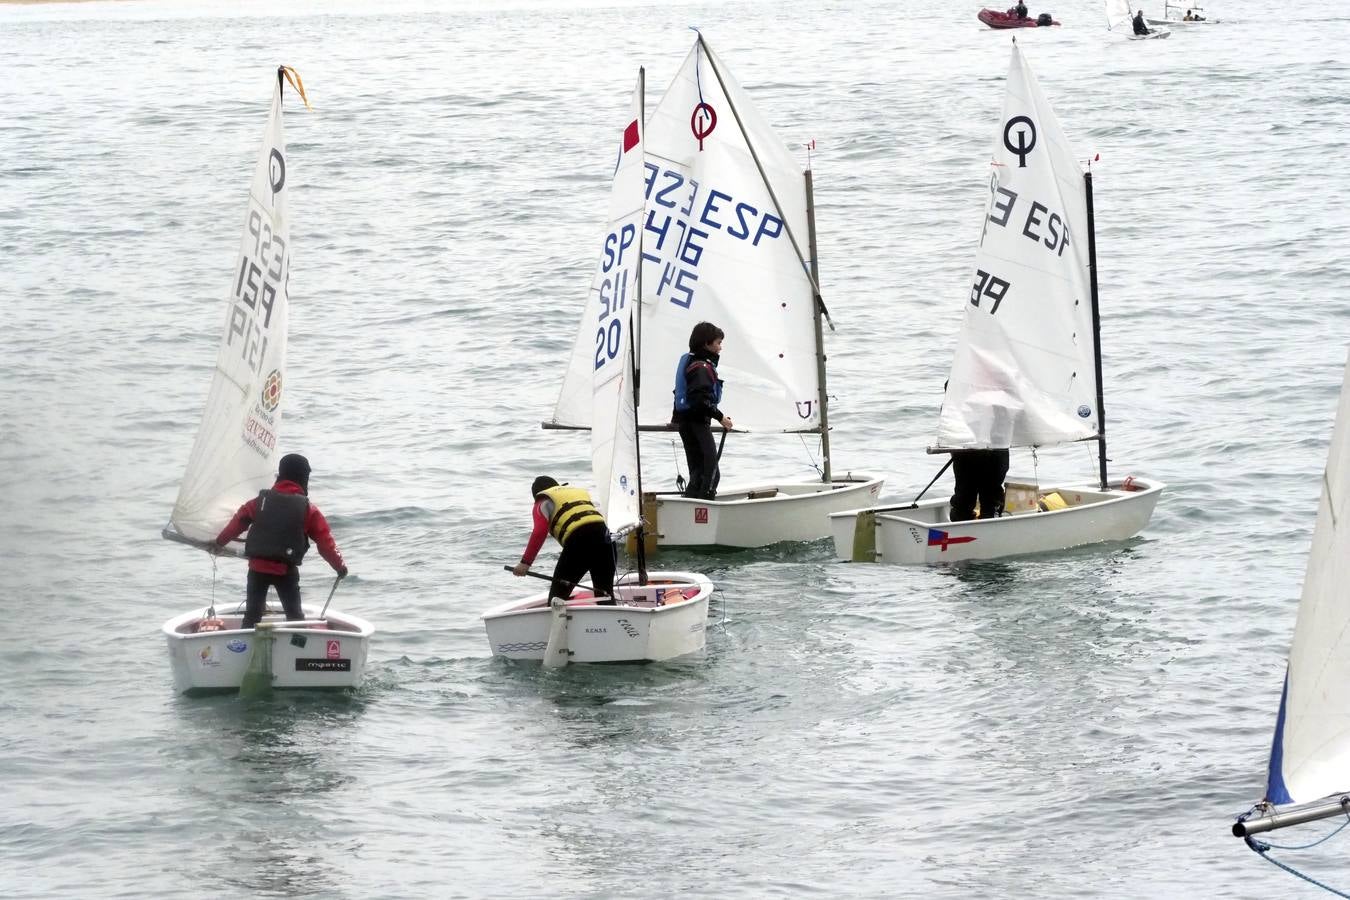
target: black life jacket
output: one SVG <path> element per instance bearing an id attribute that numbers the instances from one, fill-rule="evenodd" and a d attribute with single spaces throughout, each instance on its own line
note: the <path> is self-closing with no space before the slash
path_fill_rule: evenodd
<path id="1" fill-rule="evenodd" d="M 302 494 L 289 494 L 269 489 L 260 492 L 257 501 L 257 511 L 246 538 L 244 555 L 251 559 L 261 559 L 299 566 L 309 547 L 305 524 L 309 507 L 308 498 Z"/>

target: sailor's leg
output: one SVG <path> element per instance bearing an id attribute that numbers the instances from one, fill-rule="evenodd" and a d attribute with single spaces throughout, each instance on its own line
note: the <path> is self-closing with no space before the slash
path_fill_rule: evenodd
<path id="1" fill-rule="evenodd" d="M 702 456 L 704 460 L 705 484 L 702 496 L 706 499 L 714 499 L 720 479 L 720 471 L 716 443 L 713 437 L 710 425 L 701 425 L 699 430 L 698 439 Z"/>
<path id="2" fill-rule="evenodd" d="M 288 620 L 299 620 L 304 618 L 302 610 L 298 568 L 291 566 L 286 576 L 276 576 L 275 585 L 285 613 Z"/>
<path id="3" fill-rule="evenodd" d="M 686 497 L 701 497 L 705 489 L 706 479 L 704 455 L 698 435 L 700 425 L 689 422 L 681 422 L 678 430 L 686 455 L 686 460 L 689 470 L 689 481 L 685 493 Z"/>
<path id="4" fill-rule="evenodd" d="M 582 547 L 578 543 L 579 532 L 574 531 L 569 537 L 568 541 L 563 547 L 554 570 L 549 596 L 565 599 L 569 598 L 577 582 L 586 570 L 587 559 Z"/>
<path id="5" fill-rule="evenodd" d="M 980 487 L 979 492 L 980 518 L 995 518 L 1002 515 L 1005 499 L 1005 488 L 1004 483 L 1009 465 L 1009 451 L 988 451 L 981 464 Z"/>
<path id="6" fill-rule="evenodd" d="M 955 485 L 950 504 L 950 522 L 963 521 L 973 519 L 975 515 L 974 509 L 978 495 L 979 462 L 969 453 L 954 453 L 952 463 Z"/>
<path id="7" fill-rule="evenodd" d="M 613 542 L 609 539 L 608 530 L 602 526 L 595 528 L 595 537 L 587 540 L 591 544 L 589 566 L 595 596 L 614 596 L 614 585 L 617 551 Z"/>
<path id="8" fill-rule="evenodd" d="M 265 607 L 267 593 L 271 582 L 268 576 L 250 569 L 247 573 L 246 584 L 246 607 L 241 629 L 251 629 L 259 622 L 262 617 Z"/>

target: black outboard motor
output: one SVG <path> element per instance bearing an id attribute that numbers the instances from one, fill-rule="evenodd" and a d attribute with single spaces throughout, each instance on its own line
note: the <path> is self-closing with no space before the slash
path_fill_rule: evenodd
<path id="1" fill-rule="evenodd" d="M 1052 15 L 1048 13 L 1040 13 L 1037 18 L 1037 26 L 1051 26 L 1053 23 Z"/>

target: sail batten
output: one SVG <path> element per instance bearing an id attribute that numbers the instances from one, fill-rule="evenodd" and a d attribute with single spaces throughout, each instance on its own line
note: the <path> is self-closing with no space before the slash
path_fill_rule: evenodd
<path id="1" fill-rule="evenodd" d="M 212 541 L 242 503 L 271 484 L 283 406 L 288 320 L 288 289 L 290 249 L 285 138 L 282 115 L 282 80 L 276 79 L 267 126 L 252 177 L 239 248 L 225 300 L 224 322 L 212 382 L 167 530 L 198 544 Z"/>
<path id="2" fill-rule="evenodd" d="M 988 200 L 980 231 L 964 316 L 933 446 L 952 450 L 1047 446 L 1097 438 L 1100 431 L 1088 251 L 1087 201 L 1081 169 L 1029 66 L 1014 41 L 1003 110 L 995 136 Z"/>

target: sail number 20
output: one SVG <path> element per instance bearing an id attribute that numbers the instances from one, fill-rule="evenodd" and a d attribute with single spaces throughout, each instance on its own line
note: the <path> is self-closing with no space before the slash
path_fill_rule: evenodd
<path id="1" fill-rule="evenodd" d="M 1000 304 L 1006 295 L 1010 285 L 1007 281 L 977 268 L 970 296 L 970 304 L 979 309 L 981 298 L 987 298 L 993 301 L 989 309 L 991 315 L 996 314 Z"/>

